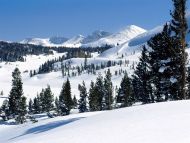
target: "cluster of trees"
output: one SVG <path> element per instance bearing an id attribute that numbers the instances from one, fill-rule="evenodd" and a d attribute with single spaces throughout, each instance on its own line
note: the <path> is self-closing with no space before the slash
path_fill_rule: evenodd
<path id="1" fill-rule="evenodd" d="M 187 64 L 187 54 L 185 51 L 186 45 L 187 47 L 186 40 L 187 28 L 187 24 L 185 16 L 186 0 L 173 0 L 175 10 L 171 13 L 172 19 L 170 23 L 165 25 L 162 32 L 158 34 L 151 38 L 148 42 L 148 46 L 143 46 L 142 55 L 136 69 L 134 76 L 134 81 L 136 95 L 138 96 L 138 99 L 144 103 L 156 102 L 160 102 L 170 100 L 180 100 L 189 98 L 190 89 L 188 88 L 190 84 L 189 79 L 189 74 L 186 68 Z"/>
<path id="2" fill-rule="evenodd" d="M 113 94 L 113 85 L 111 79 L 111 73 L 109 69 L 108 69 L 104 78 L 100 74 L 97 78 L 95 84 L 92 80 L 89 91 L 88 93 L 84 82 L 77 87 L 80 92 L 80 97 L 78 101 L 75 96 L 72 99 L 71 92 L 71 87 L 69 79 L 63 84 L 62 89 L 59 96 L 55 98 L 51 90 L 50 86 L 42 90 L 34 99 L 30 99 L 28 105 L 26 102 L 26 98 L 23 93 L 21 74 L 17 67 L 12 74 L 13 79 L 12 82 L 12 88 L 9 94 L 8 100 L 5 100 L 1 108 L 1 116 L 4 120 L 15 119 L 17 123 L 22 123 L 26 122 L 27 116 L 29 114 L 50 113 L 50 111 L 54 111 L 54 115 L 69 115 L 72 108 L 78 108 L 80 112 L 95 111 L 110 110 L 114 108 L 114 100 L 116 104 L 117 103 L 121 103 L 120 107 L 124 107 L 132 105 L 132 100 L 128 91 L 131 90 L 130 83 L 125 82 L 130 82 L 126 73 L 121 83 L 121 87 L 119 88 L 117 98 L 114 99 Z"/>
<path id="3" fill-rule="evenodd" d="M 106 46 L 96 47 L 91 48 L 93 47 L 82 47 L 76 48 L 60 47 L 53 47 L 50 49 L 57 51 L 59 53 L 63 53 L 68 52 L 66 53 L 70 52 L 71 57 L 83 57 L 84 59 L 85 55 L 85 54 L 89 53 L 93 53 L 96 52 L 101 53 L 113 47 L 109 45 L 104 45 Z"/>
<path id="4" fill-rule="evenodd" d="M 86 58 L 84 59 L 90 58 L 92 57 L 91 53 L 94 52 L 98 52 L 100 53 L 112 47 L 107 45 L 104 47 L 88 48 L 65 48 L 61 47 L 55 48 L 50 48 L 60 53 L 66 53 L 68 54 L 61 56 L 63 57 L 56 58 L 58 59 L 49 60 L 41 65 L 40 66 L 38 70 L 39 71 L 34 70 L 32 71 L 31 69 L 30 74 L 31 77 L 37 74 L 41 74 L 48 73 L 54 70 L 56 70 L 56 67 L 54 67 L 55 63 L 59 62 L 63 63 L 64 60 L 67 60 L 73 58 Z M 63 71 L 67 71 L 68 76 L 70 73 L 68 74 L 70 66 L 69 68 L 68 66 L 70 65 L 65 65 L 67 64 L 61 66 L 62 70 Z M 86 70 L 87 65 L 84 65 L 84 69 Z M 78 68 L 80 68 L 81 67 L 77 67 L 77 68 L 79 72 L 80 70 Z M 64 73 L 63 76 L 67 74 L 66 73 Z M 75 75 L 73 72 L 72 75 Z M 89 64 L 88 66 L 90 66 Z"/>
<path id="5" fill-rule="evenodd" d="M 25 61 L 25 60 L 24 56 L 29 55 L 34 55 L 45 54 L 43 53 L 47 54 L 51 53 L 50 49 L 46 47 L 34 45 L 26 44 L 15 43 L 11 43 L 0 41 L 0 61 L 12 62 L 19 61 Z"/>

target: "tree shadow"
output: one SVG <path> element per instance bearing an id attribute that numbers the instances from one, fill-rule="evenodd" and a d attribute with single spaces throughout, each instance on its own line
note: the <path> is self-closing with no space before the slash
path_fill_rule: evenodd
<path id="1" fill-rule="evenodd" d="M 79 118 L 74 118 L 66 120 L 58 121 L 53 122 L 42 125 L 37 126 L 29 129 L 24 133 L 21 135 L 14 137 L 8 140 L 12 140 L 26 135 L 33 134 L 38 134 L 44 132 L 46 132 L 50 130 L 54 129 L 58 127 L 63 126 L 76 121 L 81 119 L 85 117 L 81 117 Z"/>

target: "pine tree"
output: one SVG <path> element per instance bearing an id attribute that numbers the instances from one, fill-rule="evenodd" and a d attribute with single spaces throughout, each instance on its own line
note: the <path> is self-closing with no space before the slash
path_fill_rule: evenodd
<path id="1" fill-rule="evenodd" d="M 29 101 L 28 107 L 29 113 L 30 114 L 34 113 L 33 112 L 33 102 L 31 98 Z"/>
<path id="2" fill-rule="evenodd" d="M 100 111 L 105 110 L 106 105 L 105 96 L 105 90 L 104 85 L 103 78 L 101 74 L 99 74 L 96 80 L 95 87 L 94 91 L 95 89 L 95 96 L 97 101 L 96 102 L 97 106 L 96 104 L 97 107 L 97 110 Z"/>
<path id="3" fill-rule="evenodd" d="M 134 101 L 133 93 L 132 90 L 132 86 L 131 81 L 126 72 L 121 82 L 120 87 L 118 93 L 117 99 L 117 103 L 121 103 L 121 107 L 127 107 L 132 105 Z"/>
<path id="4" fill-rule="evenodd" d="M 61 115 L 69 115 L 70 113 L 70 111 L 73 105 L 73 102 L 71 96 L 71 88 L 69 79 L 67 79 L 67 80 L 63 85 L 59 98 L 59 104 L 61 112 Z"/>
<path id="5" fill-rule="evenodd" d="M 44 94 L 45 90 L 43 88 L 39 95 L 37 95 L 38 100 L 40 107 L 41 111 L 39 112 L 43 112 L 41 113 L 45 112 L 45 102 L 44 104 L 45 98 Z"/>
<path id="6" fill-rule="evenodd" d="M 55 99 L 55 109 L 58 115 L 60 114 L 60 111 L 59 100 L 57 96 Z"/>
<path id="7" fill-rule="evenodd" d="M 43 98 L 42 103 L 44 107 L 43 107 L 45 112 L 49 112 L 53 109 L 54 105 L 53 104 L 54 100 L 54 96 L 49 85 L 48 85 L 44 92 L 44 100 Z"/>
<path id="8" fill-rule="evenodd" d="M 78 103 L 77 98 L 76 100 L 76 96 L 74 96 L 73 99 L 73 108 L 76 109 L 77 109 Z"/>
<path id="9" fill-rule="evenodd" d="M 151 77 L 152 75 L 151 80 L 154 86 L 154 93 L 156 97 L 156 101 L 158 102 L 165 101 L 169 99 L 173 99 L 171 100 L 177 99 L 179 95 L 179 89 L 178 91 L 176 87 L 178 87 L 179 83 L 174 81 L 173 79 L 178 79 L 177 75 L 179 75 L 178 69 L 179 63 L 179 58 L 176 58 L 178 53 L 178 52 L 175 48 L 176 44 L 174 39 L 171 36 L 171 31 L 170 27 L 166 24 L 162 32 L 158 34 L 153 37 L 148 41 L 148 45 L 151 49 L 149 53 L 150 57 Z"/>
<path id="10" fill-rule="evenodd" d="M 80 113 L 87 112 L 88 111 L 87 106 L 87 95 L 88 97 L 86 88 L 85 83 L 84 81 L 83 81 L 82 85 L 79 84 L 78 88 L 80 92 L 79 107 L 78 108 Z"/>
<path id="11" fill-rule="evenodd" d="M 33 110 L 33 113 L 36 114 L 43 112 L 42 111 L 41 107 L 40 98 L 38 94 L 37 97 L 34 98 L 33 103 L 33 108 L 32 106 Z"/>
<path id="12" fill-rule="evenodd" d="M 105 95 L 104 93 L 105 97 L 105 105 L 104 109 L 107 110 L 111 110 L 112 109 L 113 99 L 113 85 L 111 79 L 112 76 L 109 68 L 107 72 L 106 73 L 106 77 L 105 75 L 104 81 Z"/>
<path id="13" fill-rule="evenodd" d="M 9 114 L 9 109 L 8 100 L 6 100 L 8 99 L 4 100 L 2 105 L 0 109 L 1 109 L 1 116 L 4 121 L 8 120 L 9 116 L 8 118 Z"/>
<path id="14" fill-rule="evenodd" d="M 150 70 L 149 61 L 148 52 L 145 46 L 143 46 L 142 49 L 142 51 L 140 59 L 133 76 L 133 82 L 132 80 L 135 96 L 136 96 L 136 100 L 140 101 L 145 104 L 147 103 L 154 102 L 154 99 L 152 93 L 152 89 L 151 85 Z"/>
<path id="15" fill-rule="evenodd" d="M 186 97 L 186 65 L 187 55 L 185 51 L 187 45 L 186 40 L 186 36 L 188 27 L 186 17 L 186 4 L 187 0 L 172 0 L 174 5 L 174 9 L 171 13 L 172 18 L 173 18 L 171 22 L 171 28 L 174 33 L 175 33 L 174 36 L 172 35 L 176 42 L 176 49 L 173 49 L 178 51 L 180 52 L 176 52 L 178 56 L 175 58 L 178 58 L 180 61 L 179 70 L 179 74 L 177 79 L 179 83 L 178 86 L 179 86 L 178 91 L 179 89 L 179 99 L 185 99 Z"/>
<path id="16" fill-rule="evenodd" d="M 89 110 L 92 111 L 97 111 L 97 97 L 95 95 L 95 85 L 93 81 L 91 81 L 89 92 L 89 99 L 88 97 L 89 103 Z"/>
<path id="17" fill-rule="evenodd" d="M 15 115 L 18 115 L 20 110 L 19 107 L 19 105 L 21 101 L 23 94 L 23 90 L 22 86 L 23 82 L 22 84 L 21 74 L 18 68 L 15 68 L 15 69 L 12 74 L 13 79 L 12 82 L 12 88 L 9 95 L 9 112 L 11 116 L 15 117 Z"/>
<path id="18" fill-rule="evenodd" d="M 20 101 L 19 102 L 18 110 L 18 114 L 16 118 L 15 119 L 17 123 L 22 124 L 25 122 L 26 122 L 26 116 L 24 116 L 28 113 L 27 112 L 26 97 L 22 96 Z"/>

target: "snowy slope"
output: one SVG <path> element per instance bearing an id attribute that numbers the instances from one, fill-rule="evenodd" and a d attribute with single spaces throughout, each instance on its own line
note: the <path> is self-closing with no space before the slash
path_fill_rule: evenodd
<path id="1" fill-rule="evenodd" d="M 53 37 L 49 38 L 29 38 L 25 39 L 19 43 L 26 44 L 40 45 L 50 47 L 56 47 L 61 45 L 68 40 L 67 38 L 63 37 Z"/>
<path id="2" fill-rule="evenodd" d="M 129 26 L 118 32 L 104 38 L 101 38 L 100 40 L 90 43 L 86 44 L 88 45 L 82 45 L 85 46 L 94 47 L 107 45 L 112 45 L 116 46 L 118 44 L 123 44 L 123 43 L 128 41 L 141 34 L 147 31 L 143 29 L 134 25 L 130 25 L 132 26 Z"/>
<path id="3" fill-rule="evenodd" d="M 82 35 L 79 35 L 75 36 L 62 44 L 62 46 L 69 47 L 80 47 L 81 46 L 83 41 L 85 37 Z"/>
<path id="4" fill-rule="evenodd" d="M 158 103 L 146 105 L 134 106 L 132 107 L 103 112 L 97 112 L 80 114 L 76 114 L 64 117 L 59 117 L 52 119 L 46 119 L 34 124 L 28 123 L 21 125 L 15 126 L 17 125 L 0 125 L 0 142 L 5 143 L 60 143 L 64 142 L 69 143 L 124 143 L 128 142 L 131 143 L 189 143 L 190 141 L 190 122 L 189 124 L 190 116 L 190 101 L 179 101 L 177 102 L 172 102 Z"/>
<path id="5" fill-rule="evenodd" d="M 105 31 L 99 30 L 94 31 L 91 35 L 89 35 L 83 40 L 82 44 L 86 44 L 89 43 L 94 42 L 100 39 L 111 35 L 111 33 Z"/>

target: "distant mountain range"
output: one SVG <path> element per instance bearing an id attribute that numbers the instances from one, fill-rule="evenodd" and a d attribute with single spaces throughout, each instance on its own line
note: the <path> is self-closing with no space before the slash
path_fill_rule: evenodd
<path id="1" fill-rule="evenodd" d="M 69 39 L 64 37 L 60 37 L 42 38 L 28 38 L 21 41 L 20 43 L 27 44 L 41 45 L 44 46 L 52 47 L 56 46 L 56 47 L 60 46 L 69 47 L 98 47 L 107 45 L 111 45 L 114 46 L 122 44 L 132 39 L 141 34 L 146 32 L 146 30 L 137 26 L 133 25 L 132 25 L 125 28 L 118 32 L 114 33 L 98 30 L 87 36 L 79 35 L 73 37 Z"/>

